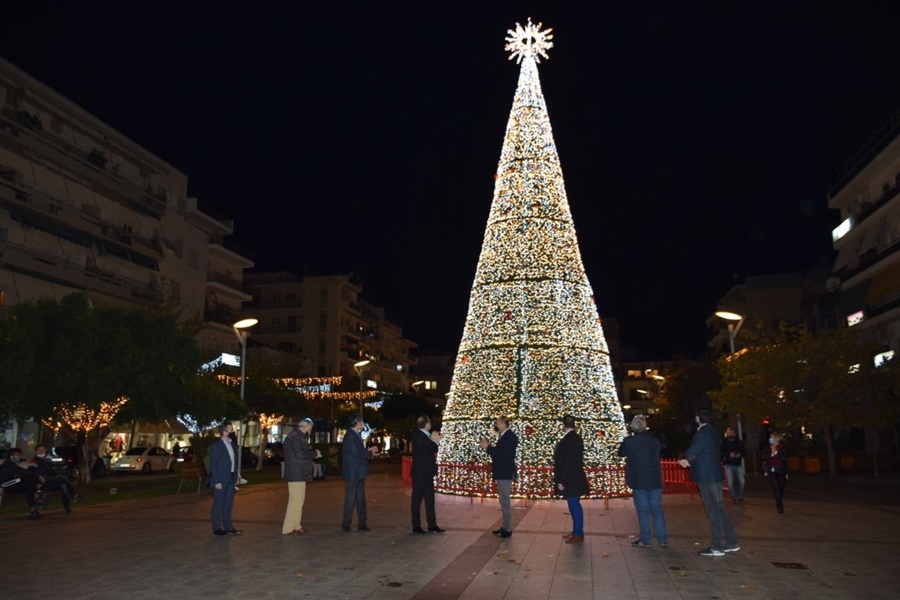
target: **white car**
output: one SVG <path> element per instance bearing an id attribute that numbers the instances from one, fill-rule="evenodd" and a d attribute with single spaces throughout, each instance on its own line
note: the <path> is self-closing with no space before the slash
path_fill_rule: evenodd
<path id="1" fill-rule="evenodd" d="M 113 464 L 112 471 L 119 473 L 126 472 L 140 472 L 145 474 L 149 474 L 153 472 L 161 472 L 170 471 L 176 461 L 175 457 L 163 448 L 157 447 L 134 447 L 129 450 Z"/>

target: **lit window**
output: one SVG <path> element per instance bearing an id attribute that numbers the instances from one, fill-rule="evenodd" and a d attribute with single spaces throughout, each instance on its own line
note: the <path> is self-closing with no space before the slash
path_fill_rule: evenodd
<path id="1" fill-rule="evenodd" d="M 858 311 L 851 314 L 846 317 L 848 327 L 851 327 L 860 323 L 865 319 L 863 311 Z"/>

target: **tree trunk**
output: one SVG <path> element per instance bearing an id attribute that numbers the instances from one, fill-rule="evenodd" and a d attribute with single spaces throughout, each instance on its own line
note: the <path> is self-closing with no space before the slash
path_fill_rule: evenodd
<path id="1" fill-rule="evenodd" d="M 265 455 L 265 448 L 266 444 L 267 436 L 269 430 L 268 428 L 264 429 L 260 428 L 260 436 L 258 450 L 257 454 L 258 458 L 255 470 L 261 472 L 263 464 Z"/>
<path id="2" fill-rule="evenodd" d="M 825 425 L 824 428 L 825 437 L 829 468 L 829 473 L 830 477 L 835 477 L 837 470 L 837 465 L 835 451 L 833 428 L 829 425 Z"/>
<path id="3" fill-rule="evenodd" d="M 91 453 L 89 447 L 90 446 L 88 436 L 87 434 L 82 437 L 78 446 L 79 458 L 79 481 L 83 484 L 90 484 L 93 464 L 90 458 Z"/>

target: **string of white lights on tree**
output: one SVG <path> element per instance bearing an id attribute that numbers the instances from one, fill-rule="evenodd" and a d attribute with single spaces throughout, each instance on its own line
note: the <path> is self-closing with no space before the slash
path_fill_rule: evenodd
<path id="1" fill-rule="evenodd" d="M 437 490 L 449 493 L 491 494 L 490 483 L 479 468 L 490 460 L 477 446 L 480 437 L 495 438 L 490 426 L 499 415 L 508 415 L 520 440 L 518 455 L 520 478 L 513 489 L 517 496 L 546 497 L 552 485 L 541 472 L 552 464 L 553 451 L 563 432 L 559 419 L 566 412 L 576 417 L 585 445 L 585 466 L 610 475 L 592 478 L 591 496 L 615 496 L 627 493 L 616 450 L 625 433 L 623 414 L 618 401 L 606 343 L 590 285 L 585 273 L 567 198 L 563 177 L 536 65 L 553 45 L 551 31 L 529 22 L 508 32 L 505 48 L 520 66 L 520 75 L 495 179 L 495 188 L 442 427 L 444 438 L 440 445 Z"/>

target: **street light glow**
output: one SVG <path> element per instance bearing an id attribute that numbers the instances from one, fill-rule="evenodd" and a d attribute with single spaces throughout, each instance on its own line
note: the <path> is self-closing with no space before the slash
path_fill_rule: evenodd
<path id="1" fill-rule="evenodd" d="M 718 311 L 714 314 L 717 316 L 724 319 L 734 321 L 739 321 L 743 319 L 742 315 L 733 312 L 727 311 Z"/>
<path id="2" fill-rule="evenodd" d="M 259 322 L 257 318 L 246 318 L 234 323 L 233 327 L 237 329 L 245 329 L 251 327 L 255 325 Z"/>

